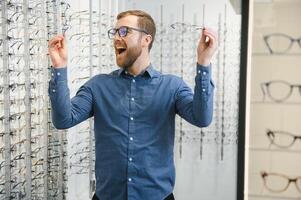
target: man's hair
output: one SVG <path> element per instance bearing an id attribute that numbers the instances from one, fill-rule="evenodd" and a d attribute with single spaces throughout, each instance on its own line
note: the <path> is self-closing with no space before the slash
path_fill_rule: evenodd
<path id="1" fill-rule="evenodd" d="M 155 38 L 156 30 L 156 26 L 154 21 L 152 17 L 147 13 L 143 11 L 139 10 L 127 10 L 129 11 L 125 11 L 118 14 L 117 19 L 118 20 L 124 17 L 131 15 L 137 16 L 138 18 L 138 27 L 144 30 L 150 35 L 152 36 L 152 40 L 148 48 L 150 52 L 150 50 L 152 47 L 153 42 Z"/>

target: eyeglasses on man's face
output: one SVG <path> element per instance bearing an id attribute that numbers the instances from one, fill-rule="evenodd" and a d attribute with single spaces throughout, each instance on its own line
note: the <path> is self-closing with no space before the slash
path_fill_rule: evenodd
<path id="1" fill-rule="evenodd" d="M 127 26 L 122 26 L 118 28 L 113 28 L 109 30 L 108 31 L 108 35 L 109 39 L 114 39 L 114 38 L 117 32 L 120 38 L 121 37 L 123 38 L 127 36 L 127 34 L 131 32 L 132 30 L 140 32 L 147 34 L 150 34 L 145 30 L 136 28 Z"/>
<path id="2" fill-rule="evenodd" d="M 294 38 L 288 35 L 281 33 L 272 33 L 274 34 L 265 35 L 263 38 L 266 45 L 271 54 L 284 54 L 289 52 L 289 51 L 292 47 L 294 42 L 297 42 L 301 49 L 301 38 Z"/>

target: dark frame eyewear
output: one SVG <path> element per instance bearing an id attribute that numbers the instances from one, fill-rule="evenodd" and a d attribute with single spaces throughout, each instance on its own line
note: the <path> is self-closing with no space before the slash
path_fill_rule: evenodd
<path id="1" fill-rule="evenodd" d="M 149 33 L 145 30 L 127 26 L 122 26 L 118 28 L 113 28 L 109 30 L 108 31 L 108 35 L 109 39 L 113 39 L 115 36 L 117 32 L 119 36 L 120 37 L 126 37 L 128 33 L 130 33 L 131 30 L 133 30 L 144 33 L 148 35 Z"/>

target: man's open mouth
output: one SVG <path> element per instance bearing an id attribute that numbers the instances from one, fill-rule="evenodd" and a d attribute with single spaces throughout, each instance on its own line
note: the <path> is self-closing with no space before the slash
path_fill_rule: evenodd
<path id="1" fill-rule="evenodd" d="M 115 51 L 117 55 L 120 55 L 126 51 L 126 48 L 124 47 L 115 47 Z"/>

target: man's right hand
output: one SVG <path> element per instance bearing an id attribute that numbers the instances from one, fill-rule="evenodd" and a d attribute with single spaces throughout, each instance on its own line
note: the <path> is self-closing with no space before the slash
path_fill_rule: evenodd
<path id="1" fill-rule="evenodd" d="M 62 35 L 57 35 L 48 42 L 48 54 L 52 63 L 52 66 L 55 68 L 62 68 L 67 66 L 68 55 L 67 51 L 66 40 L 64 36 Z"/>

